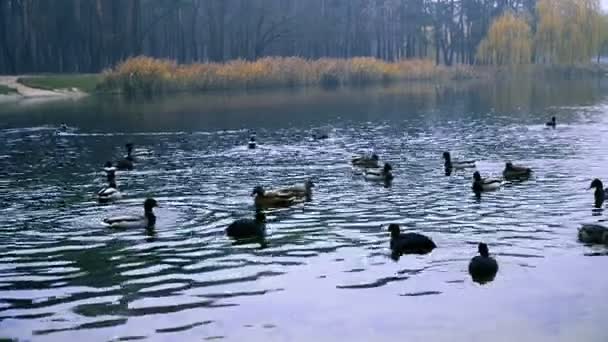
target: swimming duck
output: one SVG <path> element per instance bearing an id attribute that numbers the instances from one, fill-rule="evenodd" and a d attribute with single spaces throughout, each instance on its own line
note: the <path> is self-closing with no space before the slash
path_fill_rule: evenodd
<path id="1" fill-rule="evenodd" d="M 281 196 L 286 197 L 293 197 L 297 199 L 311 199 L 312 195 L 312 190 L 315 186 L 313 181 L 309 179 L 301 185 L 298 185 L 273 191 L 275 193 Z"/>
<path id="2" fill-rule="evenodd" d="M 392 171 L 392 167 L 389 163 L 385 163 L 384 167 L 381 169 L 373 168 L 369 168 L 365 170 L 364 176 L 366 180 L 375 181 L 390 181 L 394 178 L 391 171 Z"/>
<path id="3" fill-rule="evenodd" d="M 144 205 L 144 216 L 122 216 L 110 218 L 105 219 L 104 221 L 110 228 L 119 229 L 140 228 L 153 229 L 156 222 L 156 217 L 153 212 L 153 208 L 158 206 L 158 202 L 154 199 L 150 198 L 145 200 Z"/>
<path id="4" fill-rule="evenodd" d="M 255 136 L 252 136 L 251 135 L 250 140 L 248 143 L 248 148 L 251 149 L 255 149 L 257 146 L 256 140 Z"/>
<path id="5" fill-rule="evenodd" d="M 580 242 L 591 244 L 608 244 L 608 227 L 603 226 L 598 224 L 584 224 L 578 231 L 578 238 Z"/>
<path id="6" fill-rule="evenodd" d="M 293 205 L 296 201 L 296 197 L 289 194 L 285 195 L 280 193 L 274 192 L 267 192 L 264 188 L 260 186 L 256 186 L 250 195 L 255 196 L 254 202 L 255 206 L 259 208 L 286 207 Z"/>
<path id="7" fill-rule="evenodd" d="M 454 169 L 458 170 L 470 168 L 475 168 L 477 163 L 473 160 L 463 161 L 452 160 L 450 152 L 445 151 L 443 154 L 444 162 L 445 160 L 444 165 L 446 169 Z"/>
<path id="8" fill-rule="evenodd" d="M 55 135 L 61 136 L 66 135 L 70 132 L 70 129 L 68 125 L 64 123 L 63 122 L 55 132 Z"/>
<path id="9" fill-rule="evenodd" d="M 353 166 L 361 167 L 366 168 L 379 168 L 379 159 L 378 155 L 374 154 L 370 155 L 372 156 L 362 156 L 353 158 L 351 162 L 352 162 Z"/>
<path id="10" fill-rule="evenodd" d="M 315 133 L 312 135 L 312 139 L 315 140 L 325 140 L 329 138 L 328 134 L 324 133 Z"/>
<path id="11" fill-rule="evenodd" d="M 554 115 L 551 120 L 552 121 L 547 122 L 546 125 L 548 127 L 550 127 L 555 128 L 556 126 L 556 118 Z"/>
<path id="12" fill-rule="evenodd" d="M 483 179 L 478 171 L 476 171 L 473 176 L 474 180 L 472 188 L 475 193 L 480 196 L 481 192 L 492 191 L 499 189 L 502 185 L 502 181 L 495 179 Z"/>
<path id="13" fill-rule="evenodd" d="M 469 273 L 473 279 L 475 281 L 481 284 L 483 284 L 494 280 L 499 267 L 497 261 L 489 255 L 489 250 L 487 244 L 483 243 L 479 243 L 478 248 L 479 255 L 472 258 L 469 264 L 468 269 Z"/>
<path id="14" fill-rule="evenodd" d="M 133 170 L 135 158 L 132 155 L 132 153 L 134 145 L 131 143 L 127 143 L 125 146 L 127 150 L 127 156 L 116 163 L 116 168 L 119 170 Z"/>
<path id="15" fill-rule="evenodd" d="M 532 169 L 522 166 L 517 166 L 512 164 L 510 161 L 505 164 L 505 168 L 503 172 L 503 175 L 505 179 L 523 179 L 529 177 L 532 173 Z"/>
<path id="16" fill-rule="evenodd" d="M 416 233 L 407 233 L 401 234 L 399 224 L 389 224 L 388 230 L 391 234 L 390 248 L 392 249 L 394 253 L 405 254 L 427 254 L 437 247 L 435 243 L 429 237 Z"/>
<path id="17" fill-rule="evenodd" d="M 591 184 L 589 189 L 591 189 L 595 188 L 595 195 L 594 193 L 595 201 L 595 207 L 599 209 L 600 207 L 601 209 L 605 199 L 608 194 L 608 188 L 604 190 L 602 181 L 598 179 L 594 179 Z"/>
<path id="18" fill-rule="evenodd" d="M 257 211 L 254 219 L 240 219 L 235 221 L 228 226 L 226 230 L 226 235 L 231 238 L 236 239 L 259 238 L 265 236 L 265 222 L 266 218 L 264 213 L 261 211 Z"/>
<path id="19" fill-rule="evenodd" d="M 118 189 L 114 180 L 113 180 L 109 182 L 109 185 L 98 192 L 98 199 L 99 203 L 107 203 L 122 198 L 122 195 Z"/>

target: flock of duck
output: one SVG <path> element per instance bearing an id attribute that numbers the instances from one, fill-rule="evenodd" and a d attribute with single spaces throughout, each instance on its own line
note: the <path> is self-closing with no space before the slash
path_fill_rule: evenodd
<path id="1" fill-rule="evenodd" d="M 264 240 L 266 218 L 263 209 L 288 207 L 300 203 L 311 201 L 314 183 L 311 179 L 301 184 L 272 190 L 268 190 L 261 186 L 256 186 L 251 193 L 256 211 L 254 219 L 239 219 L 230 224 L 225 231 L 228 237 L 240 243 Z M 391 224 L 387 227 L 390 234 L 390 246 L 394 259 L 406 254 L 427 254 L 437 247 L 431 238 L 419 233 L 402 233 L 399 224 Z M 483 193 L 498 190 L 508 181 L 526 181 L 533 173 L 533 169 L 506 161 L 502 179 L 483 178 L 478 170 L 473 172 L 472 191 L 479 198 Z M 134 170 L 133 143 L 126 144 L 127 155 L 114 163 L 108 161 L 104 167 L 109 185 L 97 193 L 99 202 L 105 203 L 120 199 L 122 195 L 116 185 L 116 170 Z M 389 183 L 393 180 L 392 167 L 390 163 L 381 163 L 377 154 L 354 157 L 351 161 L 353 169 L 362 174 L 367 181 L 381 181 Z M 107 226 L 115 229 L 142 228 L 153 230 L 156 220 L 153 209 L 159 205 L 155 199 L 149 198 L 144 201 L 144 215 L 110 217 L 103 221 Z M 488 245 L 484 243 L 478 243 L 478 254 L 469 262 L 469 272 L 475 281 L 483 283 L 493 280 L 498 270 L 498 262 L 490 255 Z M 608 228 L 597 224 L 585 224 L 577 231 L 580 242 L 594 244 L 608 244 Z M 449 152 L 443 152 L 445 175 L 450 176 L 453 171 L 476 169 L 476 162 L 472 160 L 454 160 Z M 599 179 L 594 179 L 589 189 L 595 189 L 595 208 L 601 208 L 608 193 Z M 248 149 L 255 149 L 257 144 L 253 134 L 248 143 Z M 546 126 L 556 128 L 556 121 L 554 116 Z M 327 135 L 315 136 L 314 139 L 326 139 Z"/>

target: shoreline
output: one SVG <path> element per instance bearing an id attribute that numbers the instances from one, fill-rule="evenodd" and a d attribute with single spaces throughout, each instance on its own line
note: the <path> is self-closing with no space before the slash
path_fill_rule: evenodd
<path id="1" fill-rule="evenodd" d="M 18 81 L 21 77 L 27 77 L 23 75 L 13 75 L 11 76 L 0 76 L 0 85 L 13 89 L 15 93 L 0 95 L 0 102 L 18 102 L 22 100 L 53 101 L 51 100 L 68 99 L 79 99 L 90 95 L 76 88 L 48 90 L 30 87 L 23 84 Z"/>

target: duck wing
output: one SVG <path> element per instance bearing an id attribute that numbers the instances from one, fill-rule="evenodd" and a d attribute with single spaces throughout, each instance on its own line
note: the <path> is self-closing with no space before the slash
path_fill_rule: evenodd
<path id="1" fill-rule="evenodd" d="M 118 191 L 116 188 L 106 187 L 98 192 L 98 195 L 101 196 L 110 196 L 114 195 L 119 192 Z"/>

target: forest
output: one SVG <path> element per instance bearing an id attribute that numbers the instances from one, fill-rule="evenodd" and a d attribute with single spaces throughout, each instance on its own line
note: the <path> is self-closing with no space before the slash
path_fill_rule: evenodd
<path id="1" fill-rule="evenodd" d="M 567 63 L 586 62 L 598 55 L 605 41 L 605 19 L 601 14 L 599 0 L 127 0 L 71 0 L 51 1 L 29 0 L 0 0 L 0 73 L 11 74 L 38 72 L 99 72 L 131 57 L 140 55 L 174 60 L 180 63 L 205 62 L 223 62 L 236 59 L 253 60 L 268 56 L 295 56 L 307 59 L 369 57 L 390 61 L 409 59 L 426 59 L 449 66 L 455 64 Z"/>

